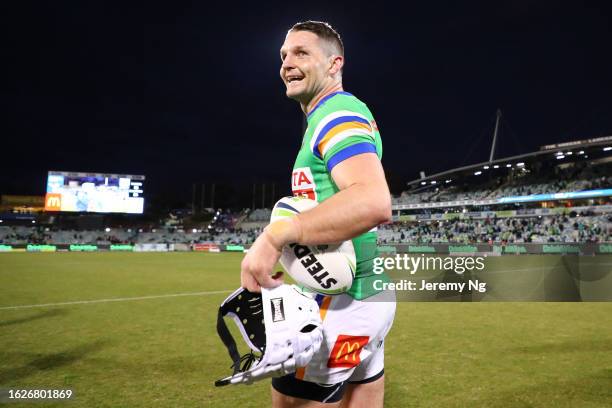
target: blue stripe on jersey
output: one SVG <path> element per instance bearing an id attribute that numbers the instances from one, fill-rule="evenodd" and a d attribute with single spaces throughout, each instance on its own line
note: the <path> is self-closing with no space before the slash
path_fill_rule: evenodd
<path id="1" fill-rule="evenodd" d="M 289 205 L 282 202 L 280 202 L 276 204 L 276 207 L 287 209 L 292 211 L 299 215 L 300 211 Z"/>
<path id="2" fill-rule="evenodd" d="M 307 116 L 307 119 L 326 101 L 332 97 L 339 94 L 351 96 L 353 96 L 353 95 L 347 92 L 342 91 L 338 91 L 330 94 L 326 96 L 322 99 L 317 104 L 311 111 Z"/>
<path id="3" fill-rule="evenodd" d="M 329 172 L 338 164 L 343 161 L 353 156 L 364 153 L 377 153 L 375 145 L 369 142 L 362 142 L 347 147 L 339 151 L 335 154 L 329 159 L 327 164 L 327 168 Z"/>
<path id="4" fill-rule="evenodd" d="M 352 122 L 354 121 L 370 125 L 369 121 L 357 116 L 342 116 L 332 120 L 327 124 L 321 130 L 318 136 L 316 136 L 316 140 L 314 145 L 314 149 L 313 153 L 319 158 L 322 158 L 319 151 L 318 146 L 321 141 L 328 132 L 336 126 L 342 123 L 348 122 Z"/>

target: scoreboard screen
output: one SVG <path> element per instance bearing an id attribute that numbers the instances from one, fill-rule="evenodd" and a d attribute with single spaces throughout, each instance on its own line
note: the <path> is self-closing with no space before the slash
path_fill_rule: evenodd
<path id="1" fill-rule="evenodd" d="M 142 214 L 144 206 L 143 187 L 145 176 L 141 175 L 127 175 L 49 171 L 47 181 L 45 204 L 45 211 L 112 213 Z"/>

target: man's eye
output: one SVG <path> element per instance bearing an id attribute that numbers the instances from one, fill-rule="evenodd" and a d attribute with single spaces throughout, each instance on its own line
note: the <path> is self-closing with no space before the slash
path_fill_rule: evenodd
<path id="1" fill-rule="evenodd" d="M 303 51 L 299 51 L 295 54 L 297 54 L 297 56 L 303 56 L 307 55 L 307 53 Z"/>

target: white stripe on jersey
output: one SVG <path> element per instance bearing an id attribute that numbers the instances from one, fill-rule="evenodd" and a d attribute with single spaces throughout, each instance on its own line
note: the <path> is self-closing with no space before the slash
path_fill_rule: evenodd
<path id="1" fill-rule="evenodd" d="M 352 129 L 348 129 L 337 134 L 330 140 L 328 142 L 321 153 L 322 157 L 325 157 L 326 154 L 333 146 L 351 136 L 360 135 L 364 135 L 370 137 L 375 143 L 375 139 L 373 135 L 365 129 L 361 128 L 354 128 Z"/>
<path id="2" fill-rule="evenodd" d="M 320 120 L 318 124 L 313 133 L 313 135 L 310 141 L 310 148 L 311 152 L 315 153 L 315 144 L 323 128 L 333 120 L 345 116 L 354 116 L 359 117 L 367 121 L 370 125 L 373 128 L 369 119 L 363 115 L 359 113 L 353 111 L 343 110 L 339 110 L 341 111 L 336 111 L 329 114 Z M 330 140 L 328 144 L 332 141 Z M 334 138 L 338 136 L 336 135 Z"/>

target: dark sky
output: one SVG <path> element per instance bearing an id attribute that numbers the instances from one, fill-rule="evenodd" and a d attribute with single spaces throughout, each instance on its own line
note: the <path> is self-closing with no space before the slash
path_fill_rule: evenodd
<path id="1" fill-rule="evenodd" d="M 302 115 L 297 103 L 286 99 L 278 73 L 280 63 L 278 51 L 287 29 L 297 20 L 326 19 L 340 31 L 346 45 L 345 89 L 366 102 L 374 114 L 385 144 L 383 163 L 397 193 L 398 183 L 416 178 L 420 170 L 432 173 L 487 159 L 496 108 L 501 108 L 505 118 L 499 156 L 533 151 L 543 144 L 612 134 L 612 42 L 611 7 L 604 2 L 512 1 L 406 3 L 400 10 L 396 3 L 372 2 L 325 5 L 255 2 L 141 2 L 36 2 L 16 1 L 1 5 L 3 64 L 1 151 L 0 194 L 43 194 L 48 169 L 147 175 L 146 191 L 153 196 L 190 197 L 192 182 L 230 184 L 235 191 L 250 190 L 253 182 L 276 181 L 278 189 L 289 189 L 290 170 L 301 139 Z"/>

